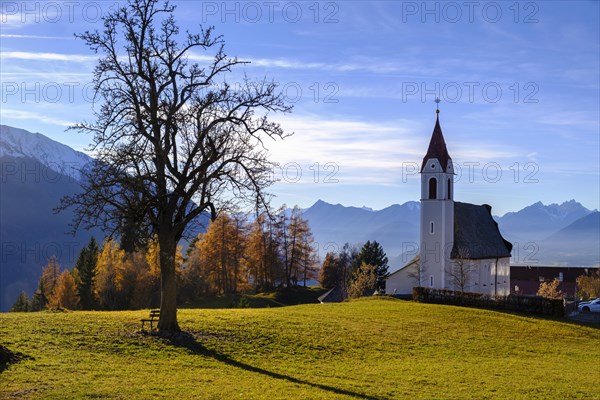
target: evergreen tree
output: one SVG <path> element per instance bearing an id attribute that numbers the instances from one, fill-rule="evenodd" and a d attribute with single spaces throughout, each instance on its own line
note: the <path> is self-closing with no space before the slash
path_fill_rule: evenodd
<path id="1" fill-rule="evenodd" d="M 364 263 L 375 267 L 377 278 L 377 284 L 376 288 L 379 290 L 385 289 L 385 279 L 389 276 L 388 269 L 388 259 L 381 245 L 376 241 L 368 241 L 363 245 L 354 262 L 354 271 Z"/>
<path id="2" fill-rule="evenodd" d="M 21 291 L 16 301 L 12 307 L 11 308 L 11 312 L 26 312 L 30 311 L 30 303 L 27 294 L 23 291 Z"/>
<path id="3" fill-rule="evenodd" d="M 46 294 L 42 279 L 40 279 L 37 287 L 32 297 L 30 308 L 31 311 L 39 311 L 44 310 L 48 302 L 48 298 Z"/>
<path id="4" fill-rule="evenodd" d="M 94 290 L 97 272 L 97 265 L 99 249 L 96 241 L 94 237 L 92 237 L 86 246 L 81 250 L 75 265 L 77 276 L 76 282 L 78 294 L 80 301 L 81 309 L 86 310 L 90 310 L 94 308 L 96 300 Z"/>

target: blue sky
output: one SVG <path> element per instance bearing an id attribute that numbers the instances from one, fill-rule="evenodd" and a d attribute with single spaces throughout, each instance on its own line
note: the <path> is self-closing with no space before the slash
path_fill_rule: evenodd
<path id="1" fill-rule="evenodd" d="M 420 179 L 416 171 L 426 150 L 435 121 L 435 98 L 440 96 L 441 122 L 450 155 L 461 170 L 456 185 L 455 200 L 491 204 L 496 214 L 514 211 L 540 200 L 546 204 L 574 199 L 591 209 L 600 208 L 600 58 L 599 1 L 554 1 L 494 2 L 330 1 L 178 2 L 175 17 L 184 30 L 196 31 L 199 25 L 214 25 L 217 33 L 225 37 L 227 54 L 252 62 L 243 69 L 251 79 L 271 78 L 278 82 L 294 106 L 293 114 L 274 116 L 293 136 L 283 141 L 268 143 L 272 159 L 280 164 L 273 176 L 281 181 L 270 189 L 277 197 L 273 203 L 307 207 L 318 200 L 377 209 L 419 198 Z M 2 82 L 1 123 L 41 133 L 83 151 L 91 138 L 64 130 L 70 123 L 92 117 L 89 86 L 96 57 L 72 34 L 100 27 L 99 16 L 107 13 L 119 2 L 1 2 L 0 75 Z"/>

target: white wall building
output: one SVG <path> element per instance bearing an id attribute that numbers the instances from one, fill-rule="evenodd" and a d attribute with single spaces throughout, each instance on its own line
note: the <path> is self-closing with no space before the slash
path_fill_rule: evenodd
<path id="1" fill-rule="evenodd" d="M 445 143 L 439 121 L 439 110 L 437 110 L 436 122 L 426 155 L 423 159 L 421 170 L 420 251 L 420 256 L 389 276 L 386 283 L 386 293 L 391 294 L 410 294 L 413 286 L 418 286 L 485 293 L 491 295 L 508 295 L 510 291 L 510 273 L 509 262 L 513 245 L 501 236 L 497 224 L 493 219 L 490 205 L 476 205 L 454 201 L 454 168 Z"/>

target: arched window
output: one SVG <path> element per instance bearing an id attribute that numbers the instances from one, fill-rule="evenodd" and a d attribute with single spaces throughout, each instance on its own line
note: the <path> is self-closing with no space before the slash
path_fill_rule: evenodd
<path id="1" fill-rule="evenodd" d="M 429 183 L 429 194 L 428 199 L 436 199 L 437 197 L 437 182 L 436 178 L 430 178 Z"/>
<path id="2" fill-rule="evenodd" d="M 452 199 L 452 194 L 451 189 L 452 191 L 451 179 L 449 178 L 447 182 L 448 186 L 447 191 L 448 195 L 447 196 L 448 199 Z"/>

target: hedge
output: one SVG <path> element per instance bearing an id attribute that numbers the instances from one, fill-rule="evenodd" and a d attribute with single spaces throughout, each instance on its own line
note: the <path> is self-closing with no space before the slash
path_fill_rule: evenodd
<path id="1" fill-rule="evenodd" d="M 420 302 L 482 308 L 495 310 L 512 311 L 534 314 L 549 315 L 559 317 L 564 316 L 565 311 L 562 299 L 550 299 L 537 296 L 523 296 L 513 295 L 492 297 L 481 293 L 463 292 L 444 289 L 436 289 L 420 287 L 414 287 L 412 295 L 414 301 Z"/>

